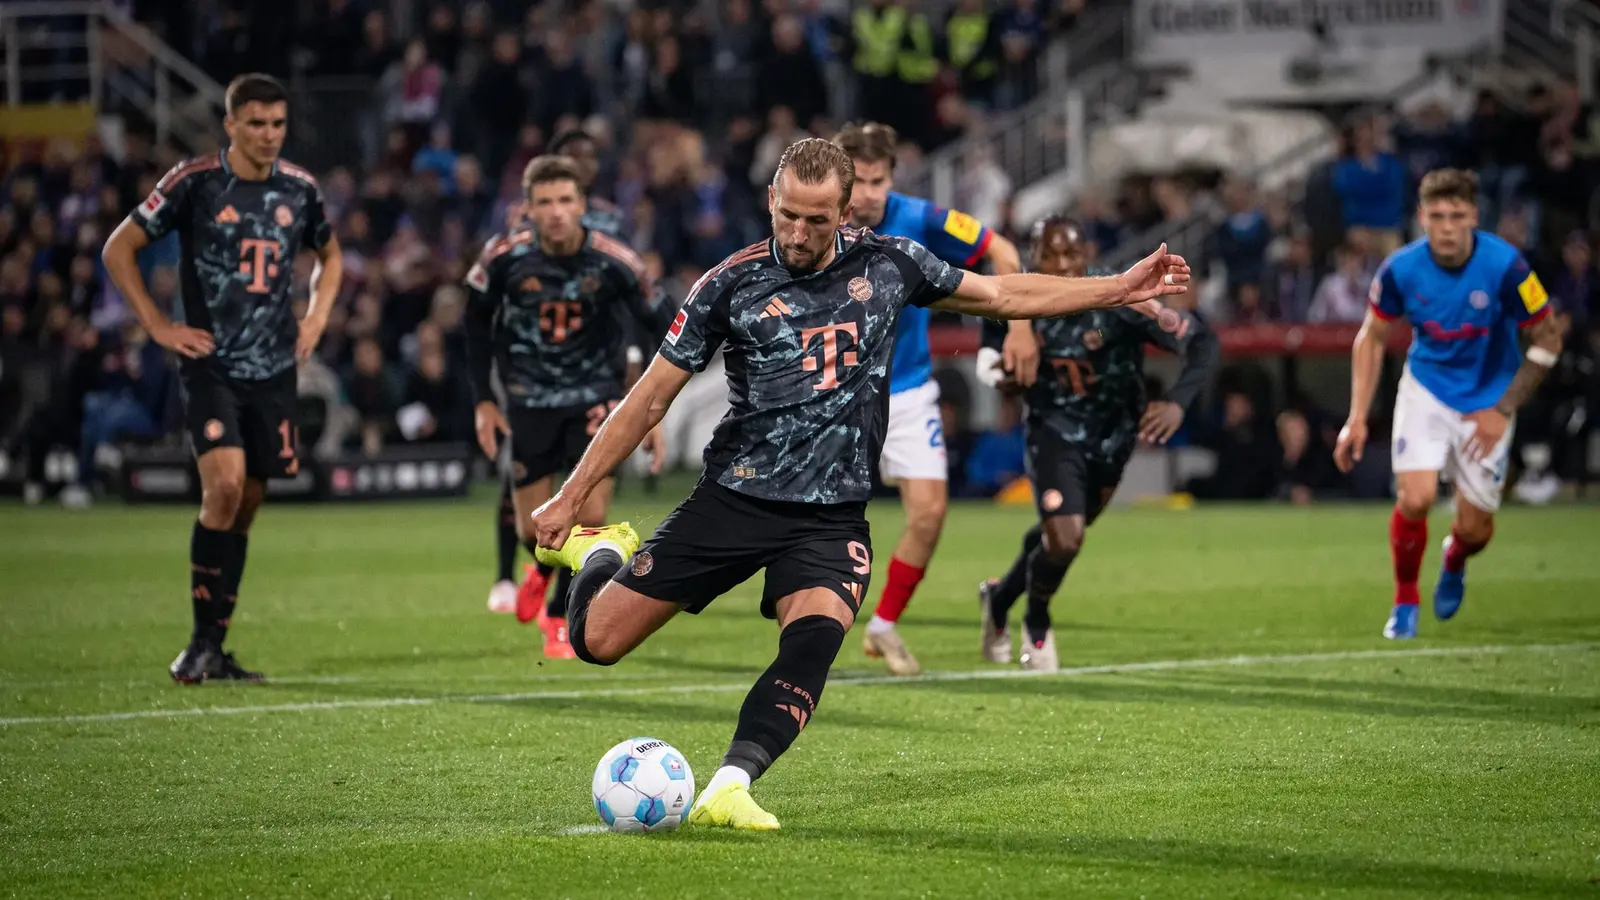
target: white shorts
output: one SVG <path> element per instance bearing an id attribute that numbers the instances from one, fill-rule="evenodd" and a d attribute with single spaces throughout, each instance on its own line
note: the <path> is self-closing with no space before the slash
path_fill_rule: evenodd
<path id="1" fill-rule="evenodd" d="M 1515 423 L 1513 418 L 1500 442 L 1482 459 L 1473 462 L 1465 456 L 1465 444 L 1477 426 L 1465 419 L 1462 414 L 1444 404 L 1412 377 L 1409 369 L 1402 375 L 1397 393 L 1391 451 L 1393 472 L 1436 471 L 1454 483 L 1463 498 L 1479 509 L 1491 512 L 1499 509 Z"/>
<path id="2" fill-rule="evenodd" d="M 922 386 L 890 395 L 889 420 L 880 465 L 881 476 L 886 483 L 909 479 L 946 481 L 948 476 L 946 451 L 942 430 L 942 418 L 938 404 L 940 393 L 936 382 L 930 381 Z"/>

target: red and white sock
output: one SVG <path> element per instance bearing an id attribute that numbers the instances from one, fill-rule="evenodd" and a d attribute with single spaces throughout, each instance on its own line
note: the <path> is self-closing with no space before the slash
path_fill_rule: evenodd
<path id="1" fill-rule="evenodd" d="M 1396 589 L 1395 605 L 1416 605 L 1421 601 L 1417 584 L 1427 540 L 1427 518 L 1413 520 L 1406 518 L 1397 506 L 1392 514 L 1390 525 L 1390 540 Z"/>
<path id="2" fill-rule="evenodd" d="M 1459 531 L 1453 528 L 1445 555 L 1443 565 L 1446 570 L 1453 573 L 1457 573 L 1464 570 L 1468 558 L 1482 551 L 1487 545 L 1493 534 L 1491 527 L 1489 535 L 1486 539 L 1480 542 L 1474 542 L 1466 540 Z"/>
<path id="3" fill-rule="evenodd" d="M 876 634 L 892 630 L 909 603 L 911 598 L 926 572 L 925 568 L 912 566 L 897 558 L 891 557 L 885 586 L 878 605 L 868 625 L 868 630 Z"/>

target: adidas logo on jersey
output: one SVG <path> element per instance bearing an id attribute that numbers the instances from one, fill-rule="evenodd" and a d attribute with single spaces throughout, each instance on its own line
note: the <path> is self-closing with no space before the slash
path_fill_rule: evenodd
<path id="1" fill-rule="evenodd" d="M 222 224 L 235 224 L 239 222 L 240 218 L 234 207 L 231 204 L 224 207 L 224 209 L 216 216 L 215 221 Z"/>
<path id="2" fill-rule="evenodd" d="M 791 314 L 793 311 L 780 297 L 774 297 L 769 303 L 759 318 L 763 319 L 776 316 Z"/>

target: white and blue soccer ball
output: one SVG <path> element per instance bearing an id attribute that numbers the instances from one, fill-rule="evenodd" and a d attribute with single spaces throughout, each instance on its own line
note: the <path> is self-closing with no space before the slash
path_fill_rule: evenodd
<path id="1" fill-rule="evenodd" d="M 627 833 L 670 831 L 677 828 L 688 811 L 695 795 L 695 781 L 685 757 L 668 743 L 652 738 L 634 738 L 618 744 L 605 753 L 595 771 L 592 784 L 594 805 L 603 822 L 613 831 Z"/>

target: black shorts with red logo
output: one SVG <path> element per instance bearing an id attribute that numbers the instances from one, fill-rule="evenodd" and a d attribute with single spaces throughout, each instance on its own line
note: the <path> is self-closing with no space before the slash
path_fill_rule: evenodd
<path id="1" fill-rule="evenodd" d="M 185 425 L 197 459 L 214 449 L 229 447 L 244 449 L 246 477 L 264 480 L 291 477 L 299 472 L 297 372 L 293 367 L 264 380 L 243 380 L 229 377 L 204 364 L 187 364 L 180 373 L 180 392 L 184 407 Z"/>
<path id="2" fill-rule="evenodd" d="M 511 432 L 512 479 L 515 487 L 521 488 L 559 472 L 570 471 L 581 458 L 589 443 L 620 400 L 612 399 L 602 403 L 575 407 L 548 409 L 511 406 L 506 413 Z"/>
<path id="3" fill-rule="evenodd" d="M 1120 482 L 1129 458 L 1127 454 L 1106 458 L 1090 455 L 1049 428 L 1029 428 L 1026 441 L 1026 459 L 1027 473 L 1032 483 L 1036 508 L 1041 520 L 1056 516 L 1083 515 L 1091 523 L 1103 512 Z"/>
<path id="4" fill-rule="evenodd" d="M 648 597 L 685 606 L 688 613 L 698 613 L 719 597 L 766 569 L 760 612 L 769 619 L 777 618 L 777 603 L 786 596 L 817 587 L 831 589 L 856 614 L 871 582 L 871 538 L 864 504 L 821 505 L 765 500 L 744 495 L 703 477 L 688 497 L 661 524 L 614 580 Z"/>

